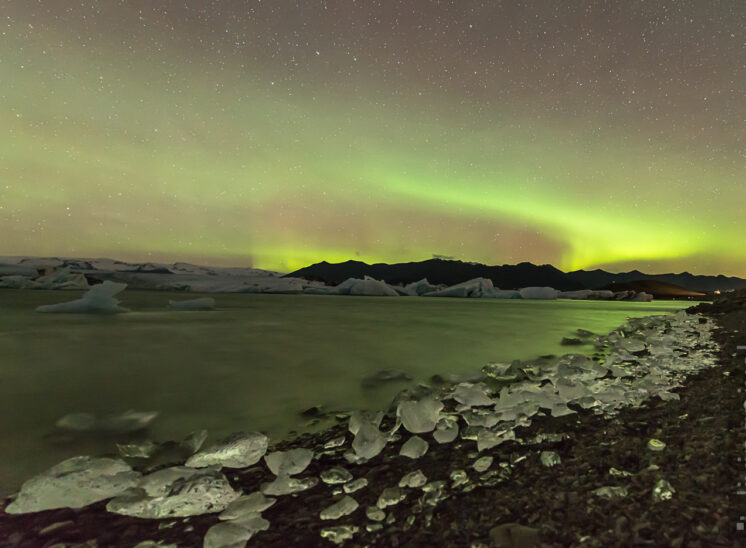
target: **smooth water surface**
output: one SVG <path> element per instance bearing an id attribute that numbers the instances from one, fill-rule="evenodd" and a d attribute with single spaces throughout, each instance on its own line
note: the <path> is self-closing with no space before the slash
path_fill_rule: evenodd
<path id="1" fill-rule="evenodd" d="M 208 312 L 175 312 L 165 309 L 169 299 L 195 298 L 202 295 L 127 290 L 119 296 L 132 313 L 109 316 L 34 313 L 35 306 L 77 299 L 81 292 L 0 290 L 0 436 L 0 494 L 15 491 L 23 480 L 65 458 L 79 454 L 99 454 L 115 451 L 114 439 L 60 435 L 53 425 L 61 416 L 73 412 L 111 413 L 130 409 L 160 412 L 148 434 L 158 440 L 175 439 L 195 429 L 208 428 L 212 438 L 239 430 L 262 430 L 277 438 L 307 421 L 298 412 L 319 403 L 330 409 L 384 408 L 407 383 L 397 382 L 369 390 L 360 385 L 364 376 L 390 367 L 407 371 L 417 382 L 433 376 L 476 372 L 486 363 L 590 349 L 581 347 L 561 347 L 559 342 L 579 327 L 603 334 L 623 323 L 627 317 L 666 313 L 689 305 L 684 302 L 521 301 L 517 300 L 227 294 L 214 295 L 219 309 Z"/>

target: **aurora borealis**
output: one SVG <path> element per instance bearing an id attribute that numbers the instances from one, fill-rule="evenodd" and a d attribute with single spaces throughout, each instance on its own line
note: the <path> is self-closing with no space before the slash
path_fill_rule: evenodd
<path id="1" fill-rule="evenodd" d="M 290 270 L 321 260 L 409 261 L 440 255 L 492 264 L 532 261 L 569 269 L 596 267 L 746 276 L 746 163 L 744 159 L 744 49 L 746 6 L 742 1 L 519 2 L 373 1 L 98 1 L 68 2 L 8 0 L 0 5 L 0 226 L 2 255 L 105 256 L 128 260 L 177 261 Z"/>

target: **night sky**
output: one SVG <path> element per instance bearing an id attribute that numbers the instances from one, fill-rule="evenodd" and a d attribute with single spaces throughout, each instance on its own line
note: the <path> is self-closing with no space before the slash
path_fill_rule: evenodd
<path id="1" fill-rule="evenodd" d="M 682 271 L 746 276 L 745 40 L 746 4 L 743 0 L 615 1 L 282 1 L 61 1 L 3 0 L 0 13 L 0 254 L 93 257 L 250 266 L 287 271 L 321 260 L 407 261 L 442 256 L 494 264 L 530 261 L 570 269 L 601 266 L 611 270 Z"/>

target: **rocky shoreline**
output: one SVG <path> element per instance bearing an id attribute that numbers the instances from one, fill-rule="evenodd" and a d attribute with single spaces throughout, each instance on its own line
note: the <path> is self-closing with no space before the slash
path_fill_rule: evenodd
<path id="1" fill-rule="evenodd" d="M 745 539 L 736 527 L 744 508 L 735 493 L 744 454 L 743 398 L 736 390 L 744 385 L 744 361 L 735 346 L 746 343 L 746 307 L 717 304 L 700 306 L 696 311 L 712 315 L 719 327 L 712 333 L 719 346 L 716 367 L 706 367 L 671 389 L 631 407 L 623 406 L 603 416 L 595 406 L 569 405 L 571 413 L 556 417 L 542 411 L 512 428 L 515 440 L 508 436 L 480 452 L 476 440 L 460 438 L 451 443 L 434 443 L 427 433 L 429 451 L 415 459 L 400 456 L 401 447 L 414 437 L 403 428 L 393 435 L 380 453 L 363 462 L 350 465 L 349 443 L 353 438 L 346 423 L 317 434 L 278 444 L 270 451 L 281 451 L 301 447 L 312 450 L 316 456 L 301 473 L 303 478 L 317 478 L 332 467 L 343 467 L 368 485 L 349 494 L 360 507 L 336 520 L 319 520 L 319 513 L 347 495 L 341 485 L 319 483 L 300 493 L 276 497 L 276 502 L 260 513 L 270 527 L 255 532 L 248 545 L 267 546 L 332 546 L 331 541 L 350 536 L 344 546 L 703 546 L 738 546 Z M 19 515 L 0 514 L 0 546 L 28 547 L 47 546 L 133 546 L 148 540 L 155 545 L 202 546 L 206 534 L 219 520 L 216 513 L 181 518 L 141 519 L 108 512 L 104 501 L 78 509 L 63 508 Z M 249 494 L 262 490 L 269 476 L 263 461 L 243 469 L 222 469 L 234 490 Z M 384 488 L 392 488 L 391 499 L 404 499 L 390 505 L 380 500 Z M 425 477 L 425 486 L 417 477 L 399 488 L 401 479 L 418 471 Z M 479 457 L 493 457 L 487 469 L 474 470 Z M 394 426 L 394 416 L 384 418 L 383 431 Z M 385 517 L 380 523 L 371 508 L 379 508 Z M 346 440 L 344 446 L 332 447 L 342 435 Z"/>

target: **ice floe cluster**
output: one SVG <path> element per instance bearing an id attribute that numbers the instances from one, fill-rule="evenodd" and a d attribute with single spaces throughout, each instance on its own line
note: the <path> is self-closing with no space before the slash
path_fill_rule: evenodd
<path id="1" fill-rule="evenodd" d="M 645 292 L 596 290 L 561 291 L 548 287 L 527 287 L 516 290 L 505 290 L 495 287 L 491 279 L 477 278 L 453 285 L 433 284 L 424 279 L 404 285 L 394 285 L 365 275 L 362 279 L 350 278 L 335 286 L 329 286 L 321 282 L 285 276 L 275 272 L 249 268 L 227 268 L 203 267 L 184 263 L 166 264 L 144 263 L 134 264 L 104 259 L 29 259 L 14 264 L 0 263 L 0 288 L 29 289 L 86 289 L 103 281 L 127 284 L 130 288 L 139 289 L 220 293 L 258 293 L 372 296 L 417 296 L 473 298 L 551 300 L 556 299 L 576 299 L 650 301 L 653 297 Z M 186 303 L 172 302 L 170 308 L 180 310 L 201 310 L 213 308 L 208 299 L 196 299 Z"/>
<path id="2" fill-rule="evenodd" d="M 301 293 L 332 295 L 395 296 L 416 296 L 439 297 L 544 300 L 552 300 L 561 298 L 577 300 L 625 300 L 643 302 L 650 302 L 653 296 L 643 292 L 626 291 L 614 292 L 606 290 L 584 290 L 563 292 L 549 287 L 528 287 L 517 290 L 503 290 L 494 286 L 492 280 L 484 278 L 477 278 L 450 286 L 430 284 L 426 278 L 403 286 L 394 285 L 366 276 L 362 279 L 350 278 L 336 286 L 311 286 L 302 288 Z"/>
<path id="3" fill-rule="evenodd" d="M 692 373 L 714 366 L 717 347 L 711 336 L 712 322 L 704 317 L 680 312 L 674 315 L 636 318 L 605 336 L 596 337 L 594 359 L 575 353 L 551 359 L 488 364 L 467 382 L 450 383 L 433 388 L 423 385 L 399 394 L 390 413 L 357 411 L 349 413 L 348 434 L 329 440 L 322 447 L 269 451 L 269 439 L 259 432 L 240 433 L 202 449 L 206 433 L 196 433 L 178 445 L 185 454 L 181 463 L 150 471 L 135 471 L 122 459 L 71 458 L 27 482 L 5 511 L 12 513 L 26 513 L 61 507 L 78 507 L 109 499 L 107 511 L 147 519 L 159 519 L 218 513 L 218 522 L 208 530 L 203 540 L 206 548 L 241 546 L 272 524 L 261 514 L 275 503 L 277 497 L 302 493 L 320 485 L 331 491 L 333 503 L 317 509 L 319 521 L 325 523 L 320 536 L 338 544 L 355 537 L 361 526 L 334 522 L 354 513 L 364 512 L 367 533 L 382 531 L 395 520 L 389 509 L 405 500 L 411 500 L 428 523 L 437 505 L 455 492 L 468 492 L 478 486 L 510 481 L 511 469 L 527 457 L 513 452 L 509 460 L 500 459 L 492 449 L 505 443 L 531 444 L 564 439 L 566 434 L 537 434 L 536 439 L 520 439 L 519 427 L 529 426 L 537 416 L 561 417 L 585 409 L 608 417 L 624 407 L 636 407 L 655 395 L 664 400 L 678 399 L 675 389 Z M 400 443 L 398 456 L 411 467 L 394 485 L 374 485 L 356 474 L 356 466 L 377 457 L 392 443 Z M 434 446 L 453 443 L 468 452 L 469 466 L 450 471 L 447 477 L 429 478 L 416 462 Z M 260 465 L 266 480 L 256 492 L 243 493 L 234 489 L 223 471 Z M 123 457 L 152 458 L 161 448 L 150 441 L 141 445 L 119 445 Z M 663 478 L 651 488 L 654 503 L 675 497 L 675 489 Z M 627 495 L 625 486 L 602 486 L 593 495 L 607 499 Z M 562 467 L 559 454 L 546 449 L 538 457 L 544 467 Z M 331 454 L 333 464 L 310 476 L 306 472 L 311 462 Z M 356 498 L 363 489 L 374 494 L 375 505 L 362 508 Z M 665 442 L 652 439 L 647 446 L 652 452 L 665 450 Z M 632 474 L 611 468 L 610 476 L 625 477 Z M 411 527 L 416 517 L 412 513 L 400 527 Z"/>

